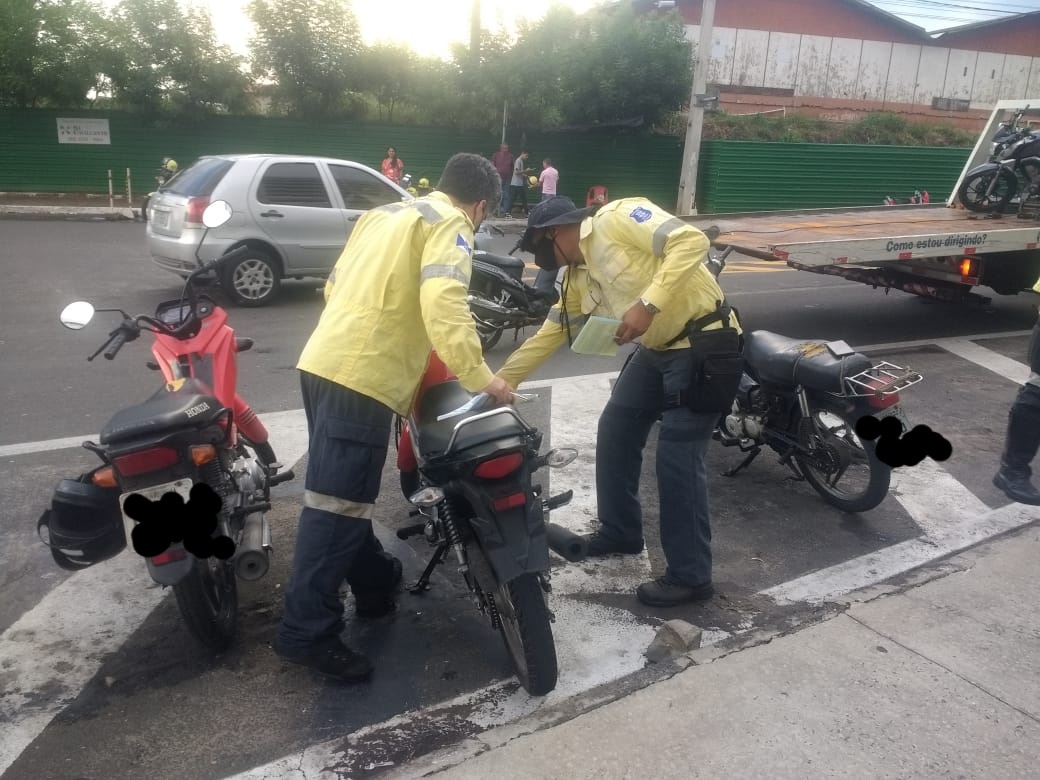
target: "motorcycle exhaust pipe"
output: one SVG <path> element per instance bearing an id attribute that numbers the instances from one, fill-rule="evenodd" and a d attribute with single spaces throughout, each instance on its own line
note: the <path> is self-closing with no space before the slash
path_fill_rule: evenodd
<path id="1" fill-rule="evenodd" d="M 271 534 L 269 524 L 263 512 L 254 512 L 246 517 L 241 540 L 235 555 L 235 570 L 238 577 L 246 581 L 257 581 L 267 573 L 270 563 Z"/>
<path id="2" fill-rule="evenodd" d="M 568 561 L 575 562 L 583 561 L 587 555 L 587 543 L 584 537 L 577 534 L 562 526 L 551 522 L 546 524 L 548 546 L 556 553 Z"/>
<path id="3" fill-rule="evenodd" d="M 506 307 L 482 297 L 469 295 L 468 300 L 469 305 L 475 316 L 484 321 L 495 322 L 501 320 L 512 320 L 519 314 L 516 310 Z"/>

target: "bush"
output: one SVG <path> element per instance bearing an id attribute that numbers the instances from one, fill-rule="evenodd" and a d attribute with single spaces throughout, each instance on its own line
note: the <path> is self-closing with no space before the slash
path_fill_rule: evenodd
<path id="1" fill-rule="evenodd" d="M 978 137 L 975 133 L 955 128 L 947 122 L 933 123 L 911 122 L 891 112 L 874 112 L 853 123 L 838 122 L 797 114 L 784 116 L 780 114 L 734 115 L 720 113 L 707 113 L 704 118 L 703 139 L 803 143 L 835 143 L 891 145 L 972 147 Z M 664 119 L 655 129 L 660 134 L 684 136 L 689 115 L 684 112 L 675 112 Z"/>

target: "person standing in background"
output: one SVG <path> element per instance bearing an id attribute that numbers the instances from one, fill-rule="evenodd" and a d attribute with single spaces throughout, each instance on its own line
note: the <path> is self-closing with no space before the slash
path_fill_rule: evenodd
<path id="1" fill-rule="evenodd" d="M 512 206 L 517 202 L 518 195 L 522 201 L 524 213 L 526 216 L 529 212 L 526 190 L 527 184 L 525 177 L 531 171 L 525 167 L 529 153 L 525 148 L 514 161 L 513 172 L 510 184 L 510 208 L 505 217 L 511 217 Z"/>
<path id="2" fill-rule="evenodd" d="M 396 149 L 392 146 L 387 148 L 386 157 L 382 162 L 381 167 L 381 173 L 395 183 L 400 184 L 403 173 L 404 163 L 397 155 Z"/>
<path id="3" fill-rule="evenodd" d="M 542 192 L 541 203 L 554 197 L 558 194 L 559 171 L 553 166 L 551 159 L 547 158 L 542 161 L 543 168 L 538 180 Z"/>
<path id="4" fill-rule="evenodd" d="M 491 158 L 492 162 L 502 181 L 502 197 L 499 207 L 500 213 L 504 216 L 509 214 L 511 209 L 511 196 L 509 184 L 511 180 L 513 170 L 514 156 L 510 153 L 508 144 L 502 143 L 498 151 Z"/>

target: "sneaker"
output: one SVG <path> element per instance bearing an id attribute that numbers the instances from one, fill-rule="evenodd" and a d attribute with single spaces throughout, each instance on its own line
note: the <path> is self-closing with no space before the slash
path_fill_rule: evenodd
<path id="1" fill-rule="evenodd" d="M 644 548 L 644 541 L 641 539 L 636 542 L 616 542 L 598 531 L 584 536 L 587 546 L 587 557 L 602 557 L 614 554 L 640 554 Z"/>
<path id="2" fill-rule="evenodd" d="M 511 213 L 507 213 L 507 214 L 502 215 L 502 218 L 507 219 L 513 219 L 513 217 Z"/>
<path id="3" fill-rule="evenodd" d="M 637 599 L 645 605 L 656 607 L 671 607 L 689 603 L 704 601 L 711 599 L 714 594 L 714 589 L 711 581 L 695 586 L 690 586 L 672 579 L 667 576 L 662 576 L 650 582 L 641 584 L 637 589 Z"/>
<path id="4" fill-rule="evenodd" d="M 277 639 L 274 645 L 275 651 L 279 657 L 288 662 L 302 666 L 346 682 L 360 682 L 369 678 L 373 670 L 370 662 L 365 656 L 352 650 L 336 636 L 317 643 L 302 651 L 294 651 L 288 652 L 278 648 Z"/>
<path id="5" fill-rule="evenodd" d="M 376 619 L 394 613 L 397 607 L 395 595 L 402 581 L 403 575 L 403 568 L 400 560 L 395 557 L 392 564 L 393 568 L 392 581 L 390 586 L 384 590 L 355 594 L 355 613 L 357 617 L 365 619 Z"/>

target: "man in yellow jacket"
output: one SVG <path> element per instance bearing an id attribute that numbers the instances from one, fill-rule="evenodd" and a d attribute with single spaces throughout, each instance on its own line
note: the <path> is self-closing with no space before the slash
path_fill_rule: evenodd
<path id="1" fill-rule="evenodd" d="M 614 340 L 621 345 L 641 337 L 641 345 L 623 369 L 598 423 L 596 477 L 599 529 L 587 538 L 590 556 L 641 552 L 644 547 L 639 489 L 642 454 L 651 426 L 661 418 L 657 463 L 662 548 L 668 565 L 663 576 L 638 586 L 637 597 L 650 606 L 671 606 L 712 597 L 710 523 L 704 455 L 719 415 L 696 413 L 683 404 L 693 357 L 689 340 L 677 338 L 691 321 L 716 312 L 725 297 L 704 261 L 710 243 L 703 233 L 643 198 L 629 198 L 611 202 L 596 211 L 595 207 L 578 209 L 567 197 L 555 197 L 532 208 L 522 245 L 543 269 L 567 268 L 563 283 L 564 294 L 541 328 L 510 357 L 498 374 L 515 387 L 556 350 L 570 341 L 591 314 L 621 320 Z M 722 327 L 718 320 L 704 329 Z"/>
<path id="2" fill-rule="evenodd" d="M 373 505 L 378 494 L 394 415 L 409 413 L 432 349 L 469 391 L 485 391 L 506 404 L 511 401 L 510 387 L 487 367 L 466 300 L 475 230 L 500 197 L 501 181 L 492 164 L 477 154 L 457 154 L 448 161 L 435 192 L 414 201 L 389 204 L 369 211 L 359 220 L 325 286 L 326 307 L 297 364 L 310 437 L 304 499 L 283 616 L 273 647 L 282 658 L 350 682 L 365 679 L 371 672 L 371 663 L 338 639 L 343 627 L 339 587 L 344 580 L 352 587 L 358 616 L 376 617 L 394 610 L 393 594 L 401 579 L 401 562 L 383 551 L 372 530 Z"/>
<path id="3" fill-rule="evenodd" d="M 1014 501 L 1031 505 L 1040 505 L 1040 491 L 1031 481 L 1032 472 L 1030 464 L 1040 449 L 1040 317 L 1032 330 L 1027 356 L 1031 374 L 1019 391 L 1009 413 L 1009 421 L 1000 469 L 993 479 L 994 484 Z M 1040 294 L 1040 278 L 1032 289 Z"/>

